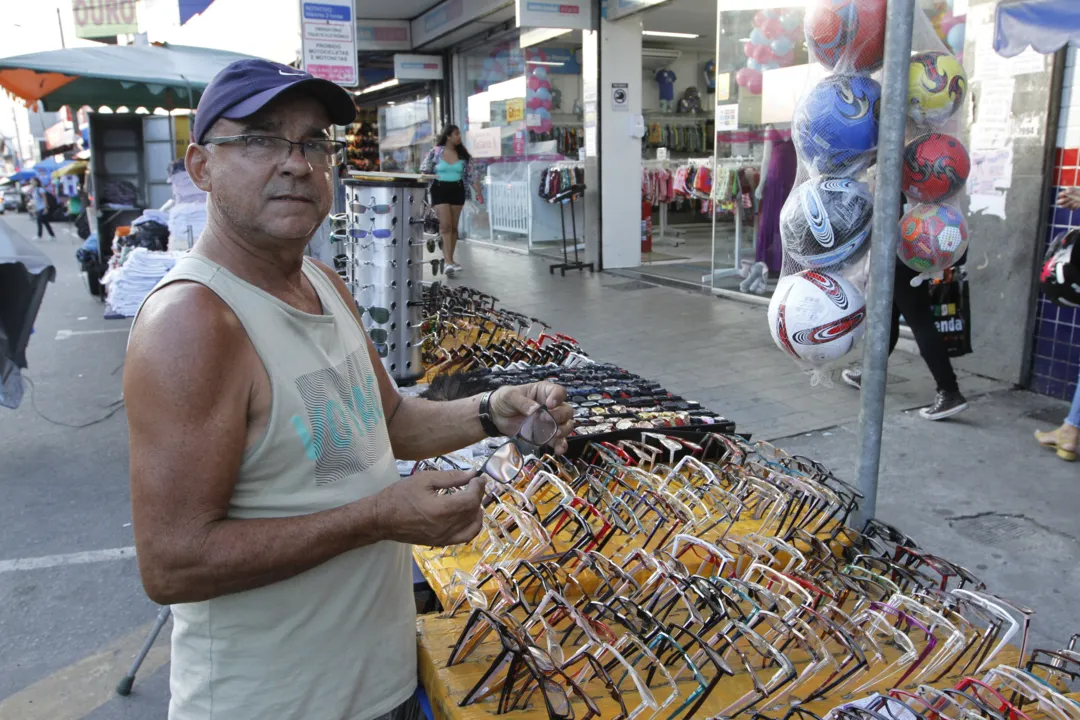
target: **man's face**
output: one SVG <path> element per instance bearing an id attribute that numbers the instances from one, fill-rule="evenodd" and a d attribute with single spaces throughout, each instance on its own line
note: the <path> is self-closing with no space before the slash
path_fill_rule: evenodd
<path id="1" fill-rule="evenodd" d="M 210 193 L 212 204 L 235 228 L 255 238 L 266 237 L 286 241 L 302 239 L 306 242 L 331 209 L 333 167 L 312 166 L 301 154 L 299 148 L 293 147 L 290 155 L 275 163 L 257 162 L 249 158 L 242 141 L 224 145 L 191 147 L 188 156 L 188 166 L 196 185 Z M 239 135 L 263 135 L 281 137 L 294 141 L 328 138 L 329 117 L 321 102 L 305 95 L 286 92 L 253 116 L 239 120 L 220 119 L 212 127 L 205 138 Z"/>

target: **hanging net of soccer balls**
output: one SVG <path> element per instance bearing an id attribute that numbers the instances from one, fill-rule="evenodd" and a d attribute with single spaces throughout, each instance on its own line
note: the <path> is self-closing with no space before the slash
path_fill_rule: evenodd
<path id="1" fill-rule="evenodd" d="M 810 75 L 819 79 L 804 93 L 792 117 L 792 136 L 799 162 L 795 185 L 781 211 L 780 228 L 784 254 L 783 272 L 769 306 L 768 319 L 774 343 L 811 373 L 811 383 L 828 382 L 830 374 L 858 344 L 866 328 L 866 290 L 874 200 L 873 190 L 881 101 L 881 87 L 887 0 L 813 0 L 804 18 L 805 38 L 809 54 L 817 63 Z M 914 283 L 937 277 L 962 259 L 968 244 L 966 221 L 958 208 L 958 195 L 964 191 L 970 167 L 969 155 L 957 135 L 968 84 L 962 65 L 941 42 L 923 11 L 916 10 L 909 75 L 907 144 L 904 151 L 902 189 L 904 195 L 897 245 L 898 259 L 918 274 Z"/>

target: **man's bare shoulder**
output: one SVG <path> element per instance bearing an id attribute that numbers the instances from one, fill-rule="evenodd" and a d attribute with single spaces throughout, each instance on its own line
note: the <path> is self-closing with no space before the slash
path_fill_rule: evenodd
<path id="1" fill-rule="evenodd" d="M 231 308 L 210 289 L 198 283 L 179 281 L 157 290 L 145 303 L 133 327 L 129 344 L 125 375 L 150 376 L 168 385 L 167 375 L 177 382 L 194 383 L 208 388 L 216 386 L 242 364 L 237 362 L 248 354 L 251 345 L 243 326 Z"/>

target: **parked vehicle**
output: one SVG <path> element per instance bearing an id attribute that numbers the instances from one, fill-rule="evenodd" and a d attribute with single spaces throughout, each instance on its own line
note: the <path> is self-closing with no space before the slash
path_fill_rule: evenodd
<path id="1" fill-rule="evenodd" d="M 3 210 L 7 211 L 26 212 L 26 201 L 20 190 L 15 187 L 10 187 L 3 190 Z"/>

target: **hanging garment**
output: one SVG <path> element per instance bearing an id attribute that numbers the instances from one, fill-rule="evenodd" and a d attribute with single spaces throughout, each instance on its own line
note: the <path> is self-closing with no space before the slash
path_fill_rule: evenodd
<path id="1" fill-rule="evenodd" d="M 780 215 L 781 209 L 792 189 L 797 171 L 797 159 L 793 142 L 789 139 L 774 142 L 766 177 L 766 183 L 760 208 L 760 217 L 755 249 L 755 261 L 765 262 L 771 274 L 782 271 L 783 257 L 783 249 L 780 231 Z"/>

